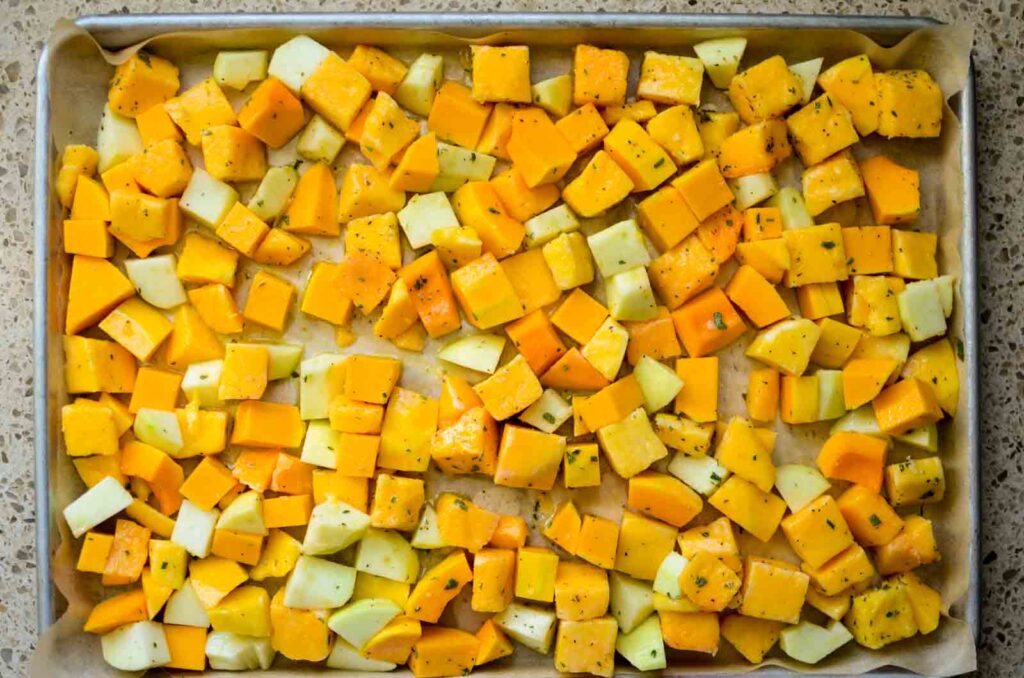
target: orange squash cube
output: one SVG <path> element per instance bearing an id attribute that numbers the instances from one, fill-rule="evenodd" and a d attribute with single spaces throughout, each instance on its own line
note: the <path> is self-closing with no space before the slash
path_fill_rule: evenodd
<path id="1" fill-rule="evenodd" d="M 642 228 L 658 249 L 663 252 L 674 247 L 697 228 L 700 224 L 678 190 L 672 186 L 665 186 L 640 201 L 637 206 L 637 217 Z"/>
<path id="2" fill-rule="evenodd" d="M 448 80 L 441 86 L 436 95 L 427 120 L 427 128 L 436 134 L 439 140 L 469 149 L 475 149 L 483 132 L 492 108 L 490 104 L 483 104 L 473 98 L 471 90 L 463 84 Z"/>
<path id="3" fill-rule="evenodd" d="M 855 485 L 847 489 L 837 500 L 837 504 L 856 541 L 864 546 L 881 546 L 890 542 L 899 534 L 903 527 L 903 521 L 886 499 L 876 492 L 862 486 Z"/>
<path id="4" fill-rule="evenodd" d="M 301 234 L 335 236 L 339 233 L 337 214 L 337 193 L 334 176 L 329 166 L 321 162 L 313 165 L 300 177 L 285 215 L 280 220 L 282 227 L 287 231 Z"/>
<path id="5" fill-rule="evenodd" d="M 780 119 L 769 119 L 743 128 L 724 139 L 719 150 L 718 163 L 724 177 L 733 178 L 771 171 L 776 165 L 790 156 L 792 152 L 787 135 L 786 123 Z"/>
<path id="6" fill-rule="evenodd" d="M 615 565 L 619 532 L 619 525 L 612 521 L 591 515 L 583 515 L 580 534 L 577 544 L 576 556 L 587 562 L 607 570 L 612 569 Z"/>
<path id="7" fill-rule="evenodd" d="M 507 214 L 492 184 L 485 181 L 472 181 L 465 184 L 455 191 L 451 204 L 460 222 L 475 231 L 482 242 L 484 251 L 500 259 L 514 253 L 519 247 L 525 236 L 525 226 Z"/>
<path id="8" fill-rule="evenodd" d="M 232 433 L 231 444 L 264 448 L 299 448 L 306 429 L 296 406 L 262 401 L 246 400 L 239 404 Z"/>
<path id="9" fill-rule="evenodd" d="M 582 44 L 576 46 L 574 54 L 573 85 L 573 100 L 575 105 L 580 106 L 591 104 L 598 106 L 622 105 L 625 101 L 629 63 L 629 57 L 622 51 L 598 48 L 590 45 Z"/>
<path id="10" fill-rule="evenodd" d="M 546 313 L 538 309 L 507 325 L 506 331 L 513 344 L 537 375 L 542 374 L 566 351 L 566 347 L 559 337 Z"/>
<path id="11" fill-rule="evenodd" d="M 396 274 L 377 258 L 360 251 L 352 251 L 345 254 L 337 266 L 336 275 L 337 287 L 341 294 L 348 298 L 364 316 L 368 315 L 383 302 L 396 278 Z"/>
<path id="12" fill-rule="evenodd" d="M 507 548 L 483 548 L 474 555 L 471 608 L 478 612 L 501 612 L 512 602 L 514 597 L 516 552 Z"/>
<path id="13" fill-rule="evenodd" d="M 546 112 L 538 108 L 528 108 L 517 112 L 512 121 L 512 131 L 507 144 L 507 150 L 514 166 L 521 174 L 526 185 L 532 188 L 544 184 L 554 183 L 561 179 L 576 160 L 576 153 L 550 120 Z"/>
<path id="14" fill-rule="evenodd" d="M 163 103 L 177 92 L 179 85 L 179 70 L 170 60 L 144 52 L 137 52 L 116 67 L 108 93 L 108 103 L 113 111 L 130 118 L 134 118 L 144 111 L 155 105 Z"/>
<path id="15" fill-rule="evenodd" d="M 419 522 L 419 515 L 425 500 L 424 481 L 419 478 L 411 478 L 382 473 L 376 479 L 374 496 L 370 516 L 372 526 L 384 529 L 393 529 L 401 531 L 413 531 Z"/>
<path id="16" fill-rule="evenodd" d="M 942 419 L 943 413 L 939 407 L 933 390 L 917 379 L 912 377 L 899 381 L 882 391 L 873 401 L 874 412 L 880 428 L 883 432 L 893 435 L 900 435 L 909 430 L 933 423 Z"/>
<path id="17" fill-rule="evenodd" d="M 375 99 L 373 106 L 365 120 L 363 130 L 359 140 L 361 151 L 377 169 L 382 171 L 392 164 L 405 148 L 417 138 L 420 128 L 419 123 L 406 115 L 392 97 L 385 92 L 379 92 Z"/>
<path id="18" fill-rule="evenodd" d="M 557 121 L 555 125 L 558 130 L 577 154 L 581 154 L 596 147 L 609 132 L 609 128 L 598 111 L 593 104 L 588 103 L 576 109 Z"/>
<path id="19" fill-rule="evenodd" d="M 501 486 L 537 489 L 547 491 L 553 487 L 563 457 L 565 446 L 565 437 L 509 424 L 504 427 L 499 448 L 494 483 Z"/>
<path id="20" fill-rule="evenodd" d="M 680 528 L 692 520 L 703 508 L 703 502 L 698 494 L 674 477 L 666 474 L 651 472 L 646 472 L 629 479 L 628 488 L 627 505 L 632 509 L 646 514 Z"/>
<path id="21" fill-rule="evenodd" d="M 427 192 L 440 172 L 437 154 L 437 135 L 433 131 L 413 141 L 401 155 L 396 167 L 389 178 L 389 184 L 392 189 L 398 191 Z"/>
<path id="22" fill-rule="evenodd" d="M 472 95 L 475 100 L 482 102 L 497 102 L 530 103 L 532 98 L 530 76 L 530 62 L 529 47 L 523 45 L 505 46 L 473 45 L 471 49 L 472 59 Z"/>
<path id="23" fill-rule="evenodd" d="M 633 192 L 647 191 L 655 188 L 674 174 L 676 169 L 675 164 L 668 155 L 637 122 L 625 119 L 617 123 L 603 141 L 604 149 L 625 172 L 633 183 Z"/>
<path id="24" fill-rule="evenodd" d="M 725 288 L 725 295 L 740 308 L 757 327 L 762 328 L 790 316 L 790 310 L 774 286 L 752 267 L 745 265 L 739 267 Z"/>
<path id="25" fill-rule="evenodd" d="M 775 55 L 749 68 L 733 77 L 728 88 L 729 99 L 742 120 L 749 125 L 782 115 L 801 100 L 803 89 L 801 81 L 789 68 L 782 56 Z"/>
<path id="26" fill-rule="evenodd" d="M 898 224 L 912 222 L 918 217 L 921 208 L 919 175 L 917 171 L 899 165 L 884 155 L 877 155 L 860 162 L 860 168 L 868 198 L 876 223 L 883 224 Z"/>
<path id="27" fill-rule="evenodd" d="M 436 250 L 431 251 L 403 267 L 399 273 L 408 288 L 420 320 L 430 337 L 437 338 L 459 329 L 461 322 L 455 300 L 444 265 Z"/>
<path id="28" fill-rule="evenodd" d="M 699 357 L 724 348 L 741 336 L 747 329 L 746 324 L 738 314 L 721 288 L 713 288 L 687 303 L 672 313 L 673 322 L 683 344 L 690 356 Z"/>
<path id="29" fill-rule="evenodd" d="M 295 295 L 295 287 L 290 283 L 261 269 L 255 276 L 250 287 L 248 297 L 243 312 L 244 319 L 256 323 L 279 332 L 283 331 L 291 305 Z"/>
<path id="30" fill-rule="evenodd" d="M 305 118 L 302 103 L 280 80 L 271 76 L 262 81 L 252 93 L 238 113 L 238 124 L 246 131 L 270 147 L 275 149 L 284 146 L 304 126 Z"/>
<path id="31" fill-rule="evenodd" d="M 482 330 L 522 317 L 524 311 L 523 306 L 505 270 L 490 252 L 451 273 L 452 287 L 462 309 L 472 324 Z"/>
<path id="32" fill-rule="evenodd" d="M 370 83 L 374 90 L 381 91 L 393 96 L 407 73 L 408 69 L 403 62 L 378 48 L 365 45 L 357 45 L 347 60 L 348 64 L 363 75 Z"/>
<path id="33" fill-rule="evenodd" d="M 695 295 L 711 285 L 718 273 L 719 264 L 698 237 L 691 235 L 674 247 L 652 261 L 648 268 L 651 283 L 664 304 L 671 309 L 675 309 Z"/>

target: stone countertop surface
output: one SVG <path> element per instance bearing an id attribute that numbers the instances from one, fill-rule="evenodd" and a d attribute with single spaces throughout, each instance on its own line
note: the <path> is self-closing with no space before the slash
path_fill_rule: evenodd
<path id="1" fill-rule="evenodd" d="M 92 13 L 227 11 L 359 11 L 400 10 L 586 11 L 598 6 L 607 11 L 694 12 L 816 13 L 923 15 L 974 26 L 977 79 L 979 237 L 981 321 L 983 544 L 981 550 L 984 585 L 979 675 L 986 677 L 1019 675 L 1024 661 L 1024 551 L 1024 509 L 1020 504 L 1024 489 L 1024 372 L 1017 351 L 1024 349 L 1024 247 L 1022 181 L 1024 170 L 1024 2 L 1004 0 L 813 0 L 748 2 L 641 0 L 543 0 L 399 0 L 340 2 L 306 0 L 2 0 L 0 47 L 0 121 L 4 150 L 0 152 L 0 215 L 2 219 L 0 284 L 7 301 L 0 305 L 0 325 L 6 332 L 0 343 L 0 676 L 24 676 L 36 639 L 32 366 L 33 223 L 31 208 L 35 73 L 39 53 L 56 19 Z"/>

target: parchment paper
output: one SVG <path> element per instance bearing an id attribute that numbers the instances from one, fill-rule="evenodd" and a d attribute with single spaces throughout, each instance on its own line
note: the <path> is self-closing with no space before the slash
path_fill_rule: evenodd
<path id="1" fill-rule="evenodd" d="M 866 52 L 877 69 L 918 67 L 929 71 L 949 98 L 962 90 L 966 79 L 972 36 L 970 28 L 941 26 L 917 31 L 895 46 L 884 49 L 863 35 L 844 30 L 804 29 L 795 33 L 773 29 L 604 29 L 514 30 L 489 36 L 403 30 L 318 27 L 305 31 L 345 56 L 361 41 L 384 47 L 408 63 L 425 48 L 446 56 L 446 78 L 466 80 L 468 43 L 530 43 L 534 81 L 571 70 L 571 46 L 583 40 L 623 48 L 630 53 L 634 84 L 644 48 L 689 54 L 689 44 L 714 36 L 744 34 L 749 40 L 744 66 L 779 52 L 791 63 L 822 56 L 826 67 L 843 58 Z M 870 652 L 852 642 L 813 668 L 789 660 L 776 649 L 763 665 L 785 667 L 801 673 L 858 674 L 890 665 L 925 674 L 956 675 L 976 668 L 974 639 L 962 612 L 971 577 L 971 468 L 966 428 L 959 417 L 940 426 L 940 453 L 946 470 L 947 490 L 944 502 L 923 509 L 934 522 L 943 560 L 922 570 L 921 575 L 941 592 L 945 616 L 937 631 Z M 78 549 L 59 512 L 84 490 L 56 434 L 51 434 L 51 516 L 42 516 L 59 535 L 53 561 L 54 583 L 67 602 L 60 620 L 41 636 L 30 670 L 32 676 L 50 678 L 124 676 L 102 662 L 99 637 L 80 630 L 91 606 L 105 596 L 95 575 L 83 575 L 74 569 Z M 956 274 L 961 270 L 959 244 L 963 224 L 959 121 L 947 104 L 940 139 L 885 141 L 873 135 L 856 147 L 859 157 L 884 152 L 921 172 L 922 214 L 913 227 L 940 233 L 940 271 Z M 117 53 L 102 52 L 89 36 L 67 22 L 61 22 L 50 41 L 52 163 L 66 143 L 93 143 L 112 66 L 143 45 L 134 45 Z M 284 340 L 306 344 L 305 358 L 326 351 L 396 355 L 404 361 L 402 385 L 436 396 L 443 368 L 434 357 L 441 343 L 430 340 L 423 354 L 406 353 L 372 337 L 370 320 L 357 317 L 352 324 L 359 340 L 342 350 L 334 343 L 333 327 L 295 312 Z M 182 88 L 208 77 L 218 48 L 274 47 L 295 34 L 278 29 L 170 33 L 149 41 L 147 49 L 174 60 L 182 69 Z M 446 488 L 461 491 L 486 508 L 525 516 L 533 529 L 530 542 L 545 543 L 536 529 L 567 494 L 559 485 L 550 494 L 496 487 L 487 479 L 445 477 L 432 469 L 427 476 L 429 497 Z M 721 354 L 720 420 L 746 413 L 743 399 L 750 362 L 742 354 L 753 332 Z M 753 670 L 723 639 L 717 658 L 669 650 L 667 675 L 743 673 Z M 829 423 L 791 428 L 779 423 L 775 463 L 813 462 Z M 572 495 L 580 510 L 618 520 L 625 504 L 624 483 L 605 465 L 602 487 L 575 491 Z M 477 669 L 479 675 L 525 676 L 556 675 L 550 658 L 518 646 L 515 656 Z M 60 342 L 65 300 L 62 291 L 50 311 L 52 332 L 50 350 L 51 414 L 65 402 Z M 341 239 L 314 238 L 314 252 L 289 269 L 275 271 L 302 286 L 315 260 L 336 260 L 342 253 Z M 819 223 L 837 221 L 847 226 L 873 223 L 864 200 L 841 205 L 815 219 Z M 440 622 L 474 631 L 485 617 L 470 610 L 466 591 L 450 607 Z M 59 208 L 51 225 L 51 259 L 56 270 L 52 289 L 65 290 L 69 266 L 60 250 Z M 744 553 L 789 553 L 781 533 L 767 546 L 743 534 L 740 547 Z M 634 205 L 627 204 L 598 219 L 585 220 L 583 230 L 591 233 L 631 214 Z M 271 387 L 269 398 L 294 403 L 298 393 L 294 383 L 285 380 Z M 792 159 L 777 173 L 781 183 L 799 186 L 800 164 Z M 309 664 L 298 667 L 279 658 L 267 676 L 295 675 L 310 670 Z M 726 99 L 705 80 L 702 103 L 723 111 Z M 245 259 L 240 267 L 237 299 L 243 303 L 254 265 Z M 360 154 L 348 143 L 334 166 L 339 183 L 343 168 Z M 289 163 L 295 156 L 294 143 L 270 155 L 271 164 Z M 959 337 L 964 316 L 958 292 L 950 335 Z M 922 455 L 898 444 L 889 461 Z M 275 334 L 247 330 L 246 338 L 276 338 Z M 690 524 L 702 524 L 716 515 L 710 508 Z M 805 618 L 821 623 L 825 617 L 806 607 Z M 425 551 L 420 561 L 427 568 L 438 556 Z M 243 94 L 228 92 L 237 108 L 251 88 Z M 719 276 L 719 285 L 727 281 L 734 268 L 728 266 Z M 620 661 L 619 674 L 637 673 Z M 484 375 L 461 371 L 474 382 Z M 599 281 L 592 291 L 599 297 L 604 294 Z M 256 187 L 244 186 L 243 201 Z M 791 293 L 786 301 L 798 309 Z M 211 670 L 208 675 L 235 675 Z M 406 247 L 405 262 L 414 255 Z"/>

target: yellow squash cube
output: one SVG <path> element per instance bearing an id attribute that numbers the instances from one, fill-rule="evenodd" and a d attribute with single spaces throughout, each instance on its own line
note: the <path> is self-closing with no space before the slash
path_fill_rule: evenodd
<path id="1" fill-rule="evenodd" d="M 116 68 L 108 92 L 108 100 L 111 110 L 130 118 L 135 118 L 148 109 L 165 101 L 175 95 L 179 86 L 179 70 L 173 63 L 163 58 L 141 51 L 132 55 Z"/>
<path id="2" fill-rule="evenodd" d="M 208 128 L 216 126 L 237 124 L 237 118 L 232 105 L 214 79 L 212 77 L 194 86 L 177 96 L 164 102 L 164 108 L 176 125 L 182 129 L 189 144 L 197 146 L 201 143 L 203 132 Z"/>
<path id="3" fill-rule="evenodd" d="M 872 649 L 879 649 L 889 644 L 915 635 L 918 630 L 913 608 L 905 585 L 898 582 L 886 582 L 881 587 L 853 597 L 850 610 L 845 619 L 846 625 L 858 644 Z"/>
<path id="4" fill-rule="evenodd" d="M 878 93 L 879 122 L 877 131 L 882 136 L 888 138 L 903 137 L 914 138 L 939 136 L 942 124 L 944 97 L 939 87 L 927 72 L 920 70 L 894 70 L 875 74 L 875 82 Z"/>
<path id="5" fill-rule="evenodd" d="M 803 195 L 808 212 L 814 217 L 837 204 L 865 196 L 865 188 L 855 159 L 849 150 L 845 150 L 818 164 L 805 169 L 802 176 Z"/>
<path id="6" fill-rule="evenodd" d="M 784 231 L 784 238 L 791 264 L 786 276 L 787 286 L 794 287 L 814 283 L 841 281 L 848 278 L 845 250 L 840 226 L 837 222 L 794 230 Z"/>
<path id="7" fill-rule="evenodd" d="M 775 55 L 734 76 L 730 83 L 728 93 L 733 106 L 743 121 L 750 124 L 782 115 L 801 100 L 803 89 L 801 81 L 788 67 L 782 56 Z"/>
<path id="8" fill-rule="evenodd" d="M 753 484 L 737 476 L 731 476 L 708 498 L 708 503 L 764 543 L 769 541 L 774 534 L 786 510 L 786 504 L 782 499 L 772 493 L 764 493 Z"/>
<path id="9" fill-rule="evenodd" d="M 529 46 L 498 46 L 472 45 L 472 88 L 473 98 L 481 102 L 531 103 L 530 61 Z"/>
<path id="10" fill-rule="evenodd" d="M 598 151 L 576 177 L 566 185 L 562 192 L 562 198 L 578 215 L 585 217 L 591 217 L 602 213 L 625 199 L 634 189 L 633 181 L 623 168 L 606 151 Z"/>
<path id="11" fill-rule="evenodd" d="M 563 561 L 558 564 L 555 583 L 555 596 L 556 614 L 560 620 L 581 621 L 601 617 L 607 613 L 610 595 L 608 576 L 605 570 L 586 563 Z"/>
<path id="12" fill-rule="evenodd" d="M 677 165 L 686 165 L 701 158 L 705 151 L 703 143 L 692 107 L 680 105 L 666 109 L 647 122 L 646 128 L 648 133 L 670 156 Z"/>
<path id="13" fill-rule="evenodd" d="M 829 95 L 825 94 L 819 97 L 788 117 L 786 123 L 796 151 L 805 166 L 811 166 L 860 141 L 848 109 Z"/>
<path id="14" fill-rule="evenodd" d="M 486 329 L 522 317 L 524 313 L 523 305 L 505 270 L 490 252 L 451 273 L 451 283 L 454 294 L 469 321 L 478 329 Z"/>
<path id="15" fill-rule="evenodd" d="M 319 64 L 302 84 L 301 91 L 304 101 L 318 114 L 338 129 L 347 131 L 357 115 L 369 98 L 372 88 L 366 77 L 334 52 L 329 52 L 324 60 Z"/>
<path id="16" fill-rule="evenodd" d="M 675 528 L 655 520 L 627 511 L 623 514 L 616 551 L 614 569 L 639 579 L 653 581 L 662 561 L 674 548 L 677 532 Z"/>
<path id="17" fill-rule="evenodd" d="M 742 591 L 742 602 L 738 611 L 745 616 L 794 624 L 799 621 L 809 583 L 809 577 L 793 564 L 784 561 L 767 558 L 748 556 L 745 563 Z"/>
<path id="18" fill-rule="evenodd" d="M 937 277 L 938 271 L 936 258 L 937 242 L 937 234 L 896 229 L 892 233 L 892 248 L 893 270 L 895 274 L 904 278 L 917 280 Z"/>
<path id="19" fill-rule="evenodd" d="M 637 91 L 637 96 L 662 104 L 684 104 L 696 107 L 700 102 L 700 92 L 703 79 L 704 69 L 702 62 L 696 58 L 664 54 L 648 50 L 644 55 Z"/>
<path id="20" fill-rule="evenodd" d="M 676 165 L 668 155 L 636 121 L 625 119 L 617 123 L 603 141 L 604 149 L 629 177 L 633 184 L 633 192 L 651 190 L 665 181 L 675 173 Z"/>
<path id="21" fill-rule="evenodd" d="M 498 453 L 497 466 L 494 476 L 494 484 L 503 486 L 538 489 L 546 491 L 553 487 L 565 448 L 565 437 L 508 424 L 504 427 Z"/>
<path id="22" fill-rule="evenodd" d="M 569 673 L 586 673 L 609 677 L 613 675 L 615 668 L 615 643 L 618 632 L 618 625 L 613 617 L 607 616 L 584 621 L 563 621 L 559 624 L 555 644 L 554 667 L 559 671 Z"/>
<path id="23" fill-rule="evenodd" d="M 573 103 L 578 106 L 589 104 L 600 106 L 622 105 L 625 101 L 629 66 L 629 57 L 622 51 L 598 48 L 590 45 L 582 44 L 575 47 L 573 77 Z"/>
<path id="24" fill-rule="evenodd" d="M 515 596 L 521 598 L 541 602 L 553 602 L 555 598 L 555 586 L 559 564 L 559 558 L 553 551 L 540 547 L 523 547 L 518 550 L 515 581 Z"/>

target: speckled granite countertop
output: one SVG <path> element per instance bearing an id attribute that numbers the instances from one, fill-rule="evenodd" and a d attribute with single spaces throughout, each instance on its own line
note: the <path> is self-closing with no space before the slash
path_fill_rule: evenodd
<path id="1" fill-rule="evenodd" d="M 8 301 L 0 305 L 0 325 L 6 332 L 0 343 L 0 676 L 24 676 L 36 636 L 32 395 L 32 257 L 31 174 L 35 73 L 39 53 L 56 19 L 91 13 L 131 12 L 379 10 L 590 10 L 599 5 L 606 11 L 701 12 L 762 12 L 929 15 L 945 21 L 969 23 L 975 27 L 978 117 L 980 299 L 982 380 L 983 480 L 983 605 L 979 676 L 1019 676 L 1024 660 L 1024 543 L 1024 511 L 1020 499 L 1024 491 L 1024 370 L 1017 352 L 1024 347 L 1024 248 L 1022 182 L 1024 171 L 1024 3 L 1014 0 L 809 0 L 724 3 L 720 0 L 606 0 L 597 3 L 584 0 L 399 0 L 335 2 L 320 0 L 0 0 L 2 34 L 0 38 L 0 130 L 5 141 L 0 157 L 0 242 L 6 255 L 0 258 L 0 287 Z"/>

